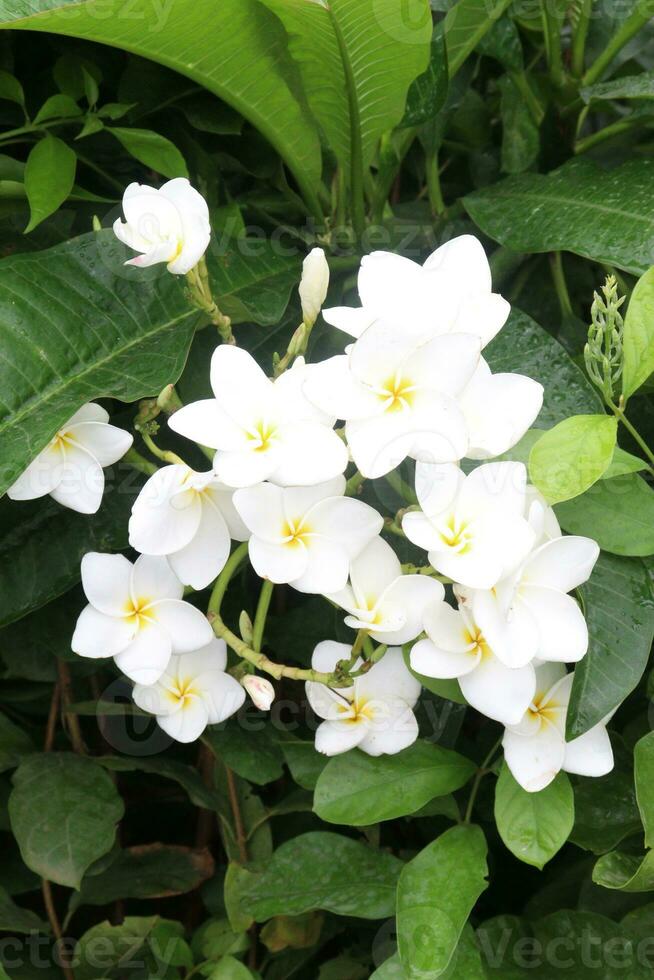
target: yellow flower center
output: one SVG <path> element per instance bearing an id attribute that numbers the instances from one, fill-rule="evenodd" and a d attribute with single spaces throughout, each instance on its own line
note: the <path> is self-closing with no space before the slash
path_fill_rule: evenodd
<path id="1" fill-rule="evenodd" d="M 305 522 L 303 518 L 292 520 L 287 520 L 282 524 L 281 534 L 286 547 L 297 547 L 302 544 L 306 545 L 308 537 L 313 533 L 311 527 Z"/>
<path id="2" fill-rule="evenodd" d="M 147 623 L 152 622 L 152 618 L 147 611 L 151 603 L 151 599 L 142 597 L 137 599 L 136 601 L 128 600 L 125 605 L 125 617 L 131 624 L 140 628 Z"/>
<path id="3" fill-rule="evenodd" d="M 247 437 L 250 441 L 250 448 L 255 451 L 260 452 L 270 449 L 277 436 L 277 428 L 274 423 L 261 419 L 255 423 L 253 427 L 247 431 Z"/>
<path id="4" fill-rule="evenodd" d="M 198 697 L 198 692 L 193 685 L 193 679 L 189 678 L 177 678 L 174 683 L 173 687 L 169 691 L 169 695 L 174 702 L 182 701 L 182 707 L 191 699 Z"/>
<path id="5" fill-rule="evenodd" d="M 469 652 L 476 655 L 478 654 L 484 659 L 491 656 L 492 652 L 480 629 L 476 626 L 469 629 L 464 630 L 465 641 L 474 648 Z"/>
<path id="6" fill-rule="evenodd" d="M 391 412 L 400 411 L 409 408 L 412 404 L 416 388 L 410 379 L 399 376 L 394 376 L 383 384 L 379 393 L 379 397 L 386 401 L 385 412 Z"/>
<path id="7" fill-rule="evenodd" d="M 465 554 L 470 550 L 472 539 L 472 534 L 468 522 L 462 520 L 458 520 L 454 514 L 450 514 L 446 521 L 439 528 L 442 541 L 448 547 L 460 554 Z"/>

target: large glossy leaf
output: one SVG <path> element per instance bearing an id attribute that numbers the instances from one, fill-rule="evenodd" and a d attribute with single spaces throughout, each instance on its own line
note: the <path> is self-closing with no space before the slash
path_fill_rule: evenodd
<path id="1" fill-rule="evenodd" d="M 548 175 L 526 174 L 514 177 L 474 192 L 464 197 L 464 205 L 476 224 L 488 235 L 503 245 L 520 252 L 541 252 L 564 250 L 641 275 L 654 263 L 654 199 L 651 193 L 654 165 L 650 158 L 631 161 L 611 171 L 607 171 L 585 160 L 577 160 Z"/>
<path id="2" fill-rule="evenodd" d="M 645 833 L 645 845 L 651 848 L 654 844 L 654 732 L 650 732 L 637 743 L 634 750 L 635 784 L 638 805 Z"/>
<path id="3" fill-rule="evenodd" d="M 24 862 L 29 868 L 48 880 L 72 888 L 78 888 L 84 873 L 92 864 L 110 850 L 115 839 L 116 825 L 123 813 L 123 804 L 108 774 L 99 766 L 89 759 L 68 753 L 50 753 L 31 756 L 23 762 L 14 775 L 14 787 L 9 802 L 9 813 L 13 832 L 18 842 Z"/>
<path id="4" fill-rule="evenodd" d="M 539 793 L 527 793 L 514 779 L 508 767 L 504 763 L 496 785 L 495 806 L 495 818 L 499 834 L 509 850 L 522 861 L 541 869 L 560 849 L 568 838 L 574 824 L 574 801 L 572 788 L 568 776 L 564 773 L 559 773 L 554 781 Z"/>
<path id="5" fill-rule="evenodd" d="M 277 915 L 298 915 L 314 909 L 325 909 L 339 915 L 349 915 L 367 919 L 384 918 L 394 914 L 396 884 L 403 865 L 396 857 L 335 833 L 309 832 L 288 841 L 275 851 L 264 872 L 253 880 L 242 900 L 244 907 L 260 922 Z"/>
<path id="6" fill-rule="evenodd" d="M 634 767 L 632 753 L 617 735 L 611 735 L 615 764 L 610 774 L 597 778 L 578 777 L 574 783 L 575 811 L 575 823 L 570 839 L 579 846 L 598 855 L 613 850 L 622 840 L 641 830 L 641 821 L 637 804 L 634 783 Z"/>
<path id="7" fill-rule="evenodd" d="M 529 458 L 529 473 L 531 480 L 551 505 L 580 495 L 600 479 L 611 463 L 615 449 L 617 433 L 617 419 L 605 414 L 573 416 L 559 423 L 540 438 L 532 448 Z"/>
<path id="8" fill-rule="evenodd" d="M 602 479 L 580 496 L 557 505 L 555 510 L 561 526 L 569 533 L 593 537 L 602 549 L 617 555 L 634 556 L 645 556 L 654 554 L 654 490 L 635 472 L 608 479 Z"/>
<path id="9" fill-rule="evenodd" d="M 654 851 L 649 850 L 644 856 L 639 856 L 615 851 L 601 856 L 593 869 L 593 881 L 606 888 L 629 892 L 649 892 L 654 891 Z"/>
<path id="10" fill-rule="evenodd" d="M 654 633 L 654 603 L 647 571 L 640 560 L 602 554 L 589 581 L 582 588 L 590 639 L 589 652 L 576 667 L 567 719 L 567 738 L 571 739 L 584 733 L 616 708 L 638 684 L 646 667 Z"/>
<path id="11" fill-rule="evenodd" d="M 399 956 L 408 980 L 422 980 L 426 977 L 440 977 L 450 964 L 468 917 L 479 896 L 487 886 L 486 842 L 481 828 L 471 825 L 460 825 L 447 831 L 426 847 L 404 867 L 399 881 L 397 899 L 397 923 Z"/>
<path id="12" fill-rule="evenodd" d="M 186 893 L 195 889 L 214 874 L 214 861 L 206 848 L 194 848 L 179 846 L 169 846 L 156 843 L 151 845 L 136 846 L 119 851 L 109 865 L 99 872 L 89 874 L 83 879 L 79 893 L 73 897 L 74 908 L 80 905 L 105 905 L 120 899 L 162 898 Z"/>
<path id="13" fill-rule="evenodd" d="M 347 173 L 350 162 L 352 125 L 360 131 L 364 166 L 370 163 L 379 137 L 402 119 L 408 87 L 428 65 L 432 28 L 431 12 L 427 0 L 406 0 L 401 5 L 395 0 L 331 0 L 327 3 L 304 0 L 262 0 L 281 20 L 289 34 L 289 48 L 300 69 L 308 102 L 341 166 Z"/>
<path id="14" fill-rule="evenodd" d="M 0 0 L 0 27 L 44 31 L 84 38 L 115 46 L 159 62 L 191 78 L 223 99 L 249 120 L 274 146 L 293 172 L 307 201 L 315 201 L 315 185 L 320 180 L 321 162 L 319 142 L 315 127 L 293 92 L 293 67 L 286 52 L 284 32 L 276 18 L 257 0 L 178 0 L 165 4 L 154 4 L 148 0 L 132 0 L 126 14 L 124 0 L 109 0 L 103 5 L 101 17 L 97 15 L 97 4 L 91 0 Z"/>
<path id="15" fill-rule="evenodd" d="M 362 826 L 416 812 L 432 799 L 453 792 L 465 784 L 475 770 L 474 764 L 459 754 L 425 741 L 420 741 L 397 755 L 372 757 L 356 750 L 331 759 L 318 780 L 314 800 L 314 811 L 324 820 L 333 823 Z"/>
<path id="16" fill-rule="evenodd" d="M 654 370 L 654 267 L 642 276 L 633 290 L 625 318 L 623 339 L 624 361 L 622 388 L 625 399 L 629 398 L 647 379 Z"/>
<path id="17" fill-rule="evenodd" d="M 511 0 L 458 0 L 447 13 L 444 30 L 449 71 L 451 77 L 457 72 L 465 60 L 480 41 L 495 24 L 510 4 Z"/>
<path id="18" fill-rule="evenodd" d="M 628 75 L 606 82 L 600 82 L 590 86 L 583 87 L 580 91 L 581 98 L 587 103 L 618 99 L 654 99 L 654 71 L 647 71 L 637 75 Z"/>

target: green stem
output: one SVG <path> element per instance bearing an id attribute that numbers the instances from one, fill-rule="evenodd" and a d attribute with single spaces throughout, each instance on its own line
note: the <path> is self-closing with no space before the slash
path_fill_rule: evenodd
<path id="1" fill-rule="evenodd" d="M 535 124 L 539 127 L 542 122 L 544 117 L 544 110 L 540 102 L 533 91 L 524 70 L 513 70 L 508 73 L 513 83 L 518 90 L 530 113 Z"/>
<path id="2" fill-rule="evenodd" d="M 178 455 L 173 452 L 160 449 L 154 442 L 150 435 L 141 430 L 140 434 L 145 444 L 153 455 L 164 462 L 171 464 L 186 465 L 182 459 Z"/>
<path id="3" fill-rule="evenodd" d="M 553 280 L 560 306 L 562 315 L 565 317 L 573 315 L 573 311 L 569 293 L 565 277 L 562 260 L 562 253 L 559 251 L 550 254 L 550 263 Z"/>
<path id="4" fill-rule="evenodd" d="M 438 155 L 438 150 L 434 150 L 427 153 L 425 158 L 426 176 L 428 192 L 432 213 L 435 217 L 443 217 L 446 213 L 446 208 L 442 193 Z"/>
<path id="5" fill-rule="evenodd" d="M 345 494 L 347 496 L 352 496 L 356 495 L 360 486 L 361 486 L 365 479 L 358 469 L 353 476 L 349 478 L 346 485 Z"/>
<path id="6" fill-rule="evenodd" d="M 582 79 L 582 86 L 589 86 L 599 80 L 605 71 L 623 47 L 648 23 L 654 11 L 650 0 L 639 0 L 633 13 L 620 25 L 599 56 L 586 72 Z"/>
<path id="7" fill-rule="evenodd" d="M 562 87 L 564 80 L 563 60 L 562 55 L 561 32 L 562 25 L 561 17 L 550 9 L 550 0 L 542 0 L 542 13 L 547 57 L 551 79 L 554 86 L 558 88 Z"/>
<path id="8" fill-rule="evenodd" d="M 231 554 L 216 581 L 213 588 L 208 607 L 208 614 L 219 615 L 223 599 L 231 579 L 247 556 L 248 552 L 248 542 L 246 541 L 239 545 Z"/>
<path id="9" fill-rule="evenodd" d="M 350 185 L 352 221 L 353 227 L 357 240 L 361 241 L 365 230 L 364 170 L 363 161 L 363 152 L 360 117 L 355 78 L 346 43 L 337 17 L 328 6 L 334 32 L 345 77 L 348 100 L 350 127 L 350 158 L 351 162 Z"/>
<path id="10" fill-rule="evenodd" d="M 265 626 L 274 586 L 270 580 L 264 580 L 261 590 L 253 626 L 252 647 L 255 652 L 260 652 L 262 645 Z"/>
<path id="11" fill-rule="evenodd" d="M 493 746 L 478 769 L 474 779 L 465 813 L 463 822 L 469 824 L 471 821 L 472 814 L 480 786 L 484 776 L 492 771 L 488 766 L 503 742 L 501 737 Z"/>
<path id="12" fill-rule="evenodd" d="M 583 74 L 586 44 L 590 23 L 590 19 L 592 10 L 593 0 L 582 0 L 582 6 L 579 14 L 579 18 L 575 29 L 572 44 L 572 54 L 571 63 L 573 75 L 577 78 L 581 78 Z"/>
<path id="13" fill-rule="evenodd" d="M 576 141 L 574 148 L 575 156 L 587 152 L 603 142 L 607 140 L 621 135 L 638 126 L 642 123 L 646 124 L 647 120 L 643 117 L 639 115 L 632 115 L 626 119 L 618 121 L 607 126 L 594 133 Z"/>
<path id="14" fill-rule="evenodd" d="M 148 476 L 151 476 L 158 471 L 159 467 L 155 464 L 148 460 L 132 448 L 123 456 L 122 461 L 134 469 L 143 473 Z"/>
<path id="15" fill-rule="evenodd" d="M 607 403 L 616 416 L 639 446 L 649 461 L 649 470 L 654 476 L 654 454 L 640 434 L 625 415 L 623 406 L 616 405 L 609 400 Z"/>
<path id="16" fill-rule="evenodd" d="M 417 498 L 412 488 L 402 479 L 397 471 L 393 471 L 385 475 L 384 479 L 406 503 L 413 505 L 417 504 Z"/>
<path id="17" fill-rule="evenodd" d="M 407 127 L 394 136 L 382 141 L 382 148 L 380 152 L 380 161 L 375 182 L 375 190 L 372 209 L 373 219 L 376 223 L 380 223 L 383 217 L 385 206 L 396 176 L 418 132 L 417 127 Z"/>

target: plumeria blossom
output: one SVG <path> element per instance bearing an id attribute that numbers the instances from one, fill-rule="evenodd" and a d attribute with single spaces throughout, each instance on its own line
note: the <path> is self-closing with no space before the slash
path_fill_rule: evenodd
<path id="1" fill-rule="evenodd" d="M 196 472 L 181 464 L 173 464 L 160 469 L 147 481 L 134 504 L 129 524 L 130 545 L 140 553 L 157 556 L 166 556 L 173 570 L 182 583 L 199 590 L 208 586 L 221 571 L 229 555 L 231 539 L 244 542 L 250 535 L 233 505 L 232 499 L 234 491 L 219 482 L 213 472 Z"/>
<path id="2" fill-rule="evenodd" d="M 468 703 L 486 716 L 506 725 L 518 724 L 532 702 L 536 691 L 536 674 L 532 663 L 517 669 L 509 669 L 496 657 L 466 606 L 456 610 L 444 602 L 426 608 L 423 621 L 427 637 L 418 641 L 411 650 L 410 661 L 412 669 L 423 676 L 444 679 L 458 679 L 461 690 Z"/>
<path id="3" fill-rule="evenodd" d="M 391 471 L 407 457 L 434 462 L 449 462 L 462 459 L 468 447 L 468 434 L 464 416 L 456 400 L 471 379 L 477 366 L 480 347 L 478 337 L 468 334 L 440 336 L 418 347 L 391 321 L 378 320 L 363 333 L 347 354 L 336 356 L 313 366 L 308 373 L 304 388 L 307 398 L 327 414 L 346 421 L 345 434 L 354 461 L 365 478 L 377 478 Z"/>
<path id="4" fill-rule="evenodd" d="M 546 501 L 543 495 L 535 486 L 528 484 L 526 490 L 526 508 L 525 515 L 536 537 L 534 547 L 537 547 L 554 539 L 562 536 L 561 529 L 553 509 Z"/>
<path id="5" fill-rule="evenodd" d="M 588 646 L 588 629 L 583 613 L 574 598 L 567 594 L 588 580 L 599 555 L 599 546 L 590 538 L 570 535 L 552 539 L 536 548 L 516 570 L 489 590 L 473 590 L 465 596 L 466 603 L 470 603 L 472 614 L 497 657 L 509 667 L 520 667 L 534 659 L 567 663 L 577 662 L 586 654 Z"/>
<path id="6" fill-rule="evenodd" d="M 120 460 L 132 445 L 133 439 L 130 434 L 108 423 L 109 415 L 100 405 L 91 402 L 80 408 L 56 434 L 6 493 L 12 500 L 27 500 L 49 495 L 62 505 L 84 514 L 95 514 L 101 505 L 105 482 L 103 469 Z"/>
<path id="7" fill-rule="evenodd" d="M 418 725 L 412 709 L 419 698 L 421 686 L 405 666 L 401 650 L 393 647 L 364 674 L 355 679 L 352 688 L 332 689 L 320 683 L 310 682 L 306 684 L 307 698 L 315 714 L 324 719 L 316 731 L 315 744 L 316 750 L 330 757 L 345 752 L 355 747 L 370 755 L 395 754 L 413 743 L 418 736 Z M 339 660 L 350 659 L 352 649 L 349 645 L 325 640 L 317 645 L 312 656 L 312 667 L 319 671 L 332 672 Z M 362 661 L 357 660 L 355 670 L 361 666 Z"/>
<path id="8" fill-rule="evenodd" d="M 183 743 L 192 742 L 199 738 L 207 725 L 219 724 L 237 712 L 245 700 L 245 691 L 236 679 L 226 672 L 227 652 L 224 640 L 213 638 L 207 645 L 198 650 L 171 657 L 166 669 L 158 681 L 152 685 L 136 684 L 133 690 L 133 699 L 138 707 L 156 716 L 157 723 L 171 738 Z"/>
<path id="9" fill-rule="evenodd" d="M 230 345 L 222 345 L 214 352 L 211 363 L 211 384 L 216 397 L 193 403 L 179 410 L 168 421 L 174 431 L 216 451 L 214 469 L 218 480 L 230 487 L 244 487 L 268 480 L 280 485 L 306 486 L 330 480 L 344 471 L 348 461 L 347 448 L 333 429 L 334 419 L 317 410 L 303 397 L 302 388 L 308 369 L 301 358 L 274 382 L 267 377 L 248 352 Z"/>
<path id="10" fill-rule="evenodd" d="M 516 462 L 499 462 L 480 465 L 466 477 L 458 466 L 418 463 L 416 467 L 416 492 L 421 508 L 420 512 L 409 512 L 403 517 L 402 528 L 409 540 L 428 551 L 429 561 L 436 570 L 465 586 L 481 589 L 490 589 L 508 573 L 514 570 L 530 551 L 535 541 L 535 533 L 525 518 L 527 474 L 524 464 Z"/>
<path id="11" fill-rule="evenodd" d="M 613 767 L 613 753 L 606 727 L 606 719 L 581 736 L 569 742 L 565 740 L 566 717 L 574 675 L 566 673 L 564 665 L 547 662 L 536 669 L 537 688 L 533 701 L 519 724 L 507 727 L 503 740 L 504 755 L 508 766 L 517 782 L 528 792 L 537 792 L 545 788 L 561 770 L 574 774 L 597 777 L 607 774 Z"/>
<path id="12" fill-rule="evenodd" d="M 214 634 L 205 616 L 197 609 L 182 599 L 183 587 L 164 558 L 141 555 L 133 565 L 125 556 L 90 552 L 83 557 L 81 565 L 82 584 L 89 603 L 79 616 L 72 641 L 72 651 L 86 658 L 114 658 L 118 667 L 135 682 L 146 685 L 156 683 L 167 668 L 171 655 L 185 654 L 202 648 L 210 642 Z"/>
<path id="13" fill-rule="evenodd" d="M 454 332 L 477 335 L 483 348 L 505 324 L 511 306 L 500 296 L 493 293 L 490 267 L 482 245 L 474 236 L 463 235 L 439 247 L 422 265 L 402 256 L 379 250 L 363 258 L 358 277 L 358 289 L 362 306 L 358 308 L 341 307 L 324 310 L 323 317 L 330 324 L 357 338 L 377 319 L 391 319 L 422 343 L 442 333 Z"/>
<path id="14" fill-rule="evenodd" d="M 472 459 L 485 459 L 501 455 L 516 445 L 536 419 L 542 406 L 544 389 L 541 384 L 526 376 L 509 373 L 493 374 L 485 359 L 481 357 L 475 372 L 458 399 L 458 403 L 466 422 L 469 444 L 465 455 Z"/>
<path id="15" fill-rule="evenodd" d="M 175 178 L 165 183 L 158 189 L 150 186 L 133 183 L 126 188 L 123 198 L 123 210 L 126 220 L 117 219 L 114 223 L 113 230 L 118 239 L 132 249 L 141 254 L 129 260 L 124 264 L 142 267 L 146 267 L 165 262 L 170 273 L 184 275 L 197 265 L 208 247 L 211 234 L 208 207 L 202 195 L 192 187 L 187 178 Z"/>
<path id="16" fill-rule="evenodd" d="M 349 612 L 344 622 L 352 628 L 368 630 L 373 638 L 381 643 L 401 645 L 415 639 L 423 628 L 423 615 L 427 605 L 440 604 L 444 598 L 444 588 L 440 582 L 425 575 L 413 574 L 404 575 L 399 561 L 392 548 L 382 538 L 376 537 L 351 564 L 349 585 L 328 597 Z"/>
<path id="17" fill-rule="evenodd" d="M 384 520 L 373 508 L 359 500 L 343 496 L 346 480 L 341 476 L 322 484 L 311 487 L 279 487 L 269 483 L 239 490 L 234 495 L 234 505 L 245 525 L 252 534 L 249 541 L 250 560 L 258 575 L 275 583 L 288 583 L 300 591 L 312 593 L 336 592 L 346 585 L 351 562 L 381 530 Z"/>
<path id="18" fill-rule="evenodd" d="M 303 270 L 299 290 L 304 324 L 308 327 L 312 327 L 316 320 L 326 297 L 329 284 L 329 267 L 322 248 L 313 248 L 303 260 Z"/>

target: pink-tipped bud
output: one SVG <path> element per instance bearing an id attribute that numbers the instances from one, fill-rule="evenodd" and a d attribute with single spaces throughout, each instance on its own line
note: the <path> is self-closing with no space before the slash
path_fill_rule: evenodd
<path id="1" fill-rule="evenodd" d="M 255 706 L 260 710 L 265 711 L 269 710 L 275 697 L 275 691 L 271 683 L 266 679 L 253 674 L 248 674 L 241 678 L 241 683 L 249 695 Z"/>

